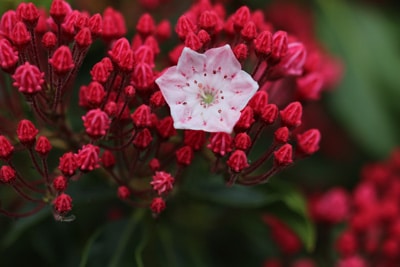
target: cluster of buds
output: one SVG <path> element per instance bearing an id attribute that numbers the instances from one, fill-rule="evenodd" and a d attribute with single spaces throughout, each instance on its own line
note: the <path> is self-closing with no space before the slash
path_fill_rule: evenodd
<path id="1" fill-rule="evenodd" d="M 211 164 L 211 171 L 221 173 L 229 184 L 251 185 L 264 183 L 272 176 L 300 159 L 311 155 L 319 149 L 320 133 L 316 128 L 301 132 L 303 106 L 300 101 L 307 99 L 316 99 L 324 85 L 310 80 L 306 73 L 308 47 L 287 32 L 276 30 L 264 20 L 262 11 L 251 12 L 247 6 L 243 6 L 227 18 L 223 6 L 219 4 L 212 5 L 209 1 L 199 1 L 177 20 L 175 31 L 182 42 L 173 49 L 164 65 L 177 65 L 158 72 L 155 66 L 162 60 L 159 45 L 172 36 L 170 23 L 165 20 L 157 23 L 149 13 L 138 18 L 135 35 L 130 42 L 124 37 L 126 30 L 121 13 L 109 8 L 101 15 L 74 10 L 63 0 L 53 0 L 48 17 L 31 3 L 21 3 L 15 11 L 9 10 L 0 19 L 0 67 L 13 78 L 13 84 L 23 96 L 23 102 L 15 89 L 2 92 L 1 105 L 11 112 L 12 121 L 1 115 L 0 158 L 4 164 L 1 168 L 0 179 L 4 184 L 11 185 L 22 198 L 39 204 L 32 211 L 25 213 L 12 213 L 1 208 L 0 212 L 14 217 L 30 215 L 51 203 L 55 217 L 63 220 L 72 208 L 72 198 L 66 192 L 71 181 L 79 180 L 83 174 L 100 169 L 117 185 L 117 196 L 131 206 L 148 205 L 156 215 L 166 207 L 166 201 L 176 182 L 181 180 L 185 170 L 201 152 Z M 108 50 L 105 56 L 95 64 L 90 71 L 91 81 L 79 88 L 79 105 L 86 113 L 80 118 L 85 134 L 70 127 L 73 94 L 80 68 L 91 45 L 96 40 L 105 41 Z M 39 178 L 34 180 L 15 163 L 14 151 L 20 153 L 27 151 Z M 63 151 L 57 166 L 48 166 L 48 156 L 55 142 Z M 268 143 L 261 140 L 269 136 L 274 136 L 261 154 L 254 149 L 255 145 Z M 26 119 L 23 109 L 27 102 L 30 107 L 32 121 Z M 247 66 L 254 66 L 251 75 L 242 70 Z"/>

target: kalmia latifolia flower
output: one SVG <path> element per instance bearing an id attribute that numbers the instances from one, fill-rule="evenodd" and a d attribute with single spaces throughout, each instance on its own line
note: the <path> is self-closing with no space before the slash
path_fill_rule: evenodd
<path id="1" fill-rule="evenodd" d="M 163 211 L 175 185 L 185 180 L 193 165 L 201 166 L 224 179 L 227 185 L 237 184 L 250 186 L 267 182 L 270 177 L 318 151 L 322 133 L 317 129 L 306 129 L 307 118 L 303 118 L 304 100 L 317 100 L 328 86 L 337 83 L 340 71 L 339 64 L 325 52 L 319 51 L 317 40 L 307 40 L 295 32 L 280 30 L 271 22 L 265 20 L 263 11 L 243 6 L 229 14 L 222 3 L 214 4 L 207 0 L 197 1 L 173 23 L 167 19 L 156 16 L 149 12 L 138 16 L 134 35 L 130 41 L 126 36 L 127 30 L 122 14 L 110 7 L 97 14 L 75 10 L 64 0 L 53 0 L 48 11 L 38 8 L 32 3 L 20 3 L 16 9 L 5 12 L 0 19 L 0 67 L 15 89 L 1 93 L 0 156 L 1 166 L 0 181 L 9 185 L 4 190 L 14 190 L 22 200 L 38 205 L 32 214 L 49 204 L 53 206 L 54 218 L 61 220 L 72 208 L 72 198 L 66 194 L 68 187 L 90 172 L 115 183 L 118 197 L 127 205 L 149 206 L 154 216 Z M 382 188 L 390 179 L 379 167 L 368 170 L 377 175 L 354 195 L 358 206 L 374 206 L 380 195 L 373 190 L 376 180 Z M 88 68 L 82 68 L 93 42 L 103 42 L 107 50 Z M 387 199 L 382 202 L 381 217 L 386 222 L 392 220 L 398 210 Z M 342 204 L 340 194 L 335 194 L 317 204 L 320 215 L 331 205 Z M 369 213 L 352 219 L 356 229 L 365 229 L 365 220 L 375 216 L 376 209 L 371 208 Z M 336 221 L 343 218 L 345 209 L 341 207 L 332 217 L 326 216 L 326 220 Z M 384 245 L 386 254 L 391 255 L 393 242 L 389 238 Z M 142 1 L 148 7 L 157 7 L 163 0 Z M 14 213 L 1 205 L 0 213 L 22 216 L 27 213 Z M 9 208 L 19 207 L 19 201 L 5 201 L 0 203 L 12 203 Z M 173 40 L 172 29 L 180 39 Z M 91 80 L 82 85 L 85 75 Z"/>
<path id="2" fill-rule="evenodd" d="M 209 49 L 203 54 L 198 53 L 188 48 L 184 48 L 177 65 L 166 70 L 156 81 L 163 95 L 171 110 L 171 114 L 174 120 L 174 128 L 181 129 L 201 130 L 209 132 L 224 132 L 231 133 L 236 123 L 240 117 L 240 112 L 258 89 L 258 85 L 251 76 L 242 70 L 239 62 L 238 62 L 229 45 L 226 45 L 221 47 Z"/>

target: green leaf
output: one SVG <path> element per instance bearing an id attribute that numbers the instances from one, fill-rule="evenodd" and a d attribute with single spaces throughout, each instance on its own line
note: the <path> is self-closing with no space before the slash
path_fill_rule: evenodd
<path id="1" fill-rule="evenodd" d="M 345 68 L 345 75 L 341 86 L 329 94 L 329 101 L 333 111 L 345 127 L 354 140 L 370 154 L 377 157 L 385 157 L 395 145 L 399 143 L 399 137 L 398 116 L 393 116 L 392 109 L 388 104 L 388 100 L 398 110 L 399 87 L 400 83 L 396 75 L 400 61 L 397 55 L 397 49 L 388 23 L 382 16 L 371 10 L 367 10 L 343 0 L 333 1 L 316 0 L 320 13 L 318 24 L 322 30 L 320 31 L 321 35 L 340 55 L 344 62 Z"/>
<path id="2" fill-rule="evenodd" d="M 316 232 L 315 227 L 310 218 L 307 209 L 307 203 L 302 194 L 291 185 L 280 180 L 277 180 L 269 184 L 269 189 L 276 194 L 281 195 L 281 203 L 285 206 L 282 209 L 280 204 L 278 209 L 271 208 L 267 209 L 278 217 L 284 222 L 296 233 L 303 243 L 307 251 L 312 252 L 314 248 L 316 240 Z"/>

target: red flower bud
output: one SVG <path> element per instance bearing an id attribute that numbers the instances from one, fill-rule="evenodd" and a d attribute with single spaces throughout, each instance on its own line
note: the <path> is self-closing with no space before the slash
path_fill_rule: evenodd
<path id="1" fill-rule="evenodd" d="M 131 114 L 131 118 L 135 126 L 140 127 L 150 127 L 152 126 L 151 115 L 151 111 L 150 107 L 144 104 L 142 104 Z"/>
<path id="2" fill-rule="evenodd" d="M 183 15 L 179 17 L 179 18 L 176 25 L 175 30 L 178 35 L 180 39 L 184 40 L 189 33 L 192 32 L 197 32 L 197 29 L 195 25 L 186 15 Z"/>
<path id="3" fill-rule="evenodd" d="M 83 28 L 79 30 L 77 34 L 75 35 L 74 39 L 76 43 L 79 48 L 84 49 L 88 48 L 92 43 L 92 38 L 90 30 L 88 27 L 83 27 Z"/>
<path id="4" fill-rule="evenodd" d="M 91 137 L 96 139 L 106 135 L 107 131 L 110 127 L 111 121 L 106 113 L 100 109 L 94 109 L 89 111 L 88 111 L 85 116 L 82 116 L 82 120 L 83 120 L 86 133 Z"/>
<path id="5" fill-rule="evenodd" d="M 101 156 L 101 161 L 105 169 L 106 168 L 111 168 L 115 165 L 116 161 L 114 154 L 110 151 L 109 150 L 105 150 L 103 153 L 102 158 Z"/>
<path id="6" fill-rule="evenodd" d="M 199 51 L 201 49 L 203 45 L 199 37 L 194 32 L 190 32 L 186 35 L 185 42 L 185 46 L 190 48 L 191 49 L 195 51 Z"/>
<path id="7" fill-rule="evenodd" d="M 155 31 L 155 22 L 151 15 L 147 13 L 144 13 L 139 19 L 139 20 L 136 25 L 136 29 L 143 38 L 145 38 L 150 35 Z"/>
<path id="8" fill-rule="evenodd" d="M 274 104 L 267 104 L 261 114 L 261 118 L 265 124 L 266 123 L 268 125 L 273 124 L 276 119 L 278 115 L 278 107 Z"/>
<path id="9" fill-rule="evenodd" d="M 176 151 L 176 157 L 177 163 L 184 166 L 188 166 L 192 162 L 194 154 L 193 153 L 193 149 L 189 146 L 184 146 Z"/>
<path id="10" fill-rule="evenodd" d="M 156 171 L 159 170 L 161 165 L 158 159 L 156 158 L 154 158 L 150 160 L 149 165 L 149 166 L 152 171 Z"/>
<path id="11" fill-rule="evenodd" d="M 40 15 L 38 10 L 36 6 L 32 3 L 20 3 L 17 8 L 16 12 L 17 16 L 18 17 L 29 27 L 33 27 L 37 24 Z"/>
<path id="12" fill-rule="evenodd" d="M 2 165 L 0 169 L 0 181 L 4 183 L 12 183 L 16 178 L 16 174 L 15 170 L 11 167 L 7 165 Z"/>
<path id="13" fill-rule="evenodd" d="M 10 38 L 14 45 L 15 45 L 20 48 L 24 47 L 30 42 L 31 38 L 31 36 L 27 29 L 25 24 L 24 23 L 19 21 L 14 25 L 13 30 L 11 33 Z"/>
<path id="14" fill-rule="evenodd" d="M 7 160 L 11 157 L 14 150 L 14 147 L 6 137 L 2 135 L 0 135 L 0 159 Z"/>
<path id="15" fill-rule="evenodd" d="M 290 135 L 289 129 L 285 126 L 277 129 L 274 133 L 274 139 L 276 143 L 282 143 L 280 144 L 287 143 L 289 139 L 289 133 Z"/>
<path id="16" fill-rule="evenodd" d="M 242 150 L 246 150 L 251 146 L 252 142 L 252 141 L 249 135 L 245 133 L 240 133 L 236 135 L 234 140 L 235 148 Z"/>
<path id="17" fill-rule="evenodd" d="M 200 14 L 198 21 L 198 25 L 203 29 L 207 31 L 212 33 L 216 27 L 218 22 L 218 16 L 214 11 L 210 10 L 206 10 Z"/>
<path id="18" fill-rule="evenodd" d="M 60 23 L 63 21 L 69 10 L 69 9 L 66 2 L 63 0 L 53 0 L 51 5 L 50 8 L 50 12 L 49 10 L 50 15 L 56 23 Z"/>
<path id="19" fill-rule="evenodd" d="M 4 37 L 10 38 L 13 31 L 14 26 L 17 22 L 18 21 L 16 13 L 14 10 L 8 10 L 10 11 L 6 11 L 1 17 L 0 24 L 0 31 L 1 35 L 6 36 Z"/>
<path id="20" fill-rule="evenodd" d="M 165 139 L 170 137 L 176 135 L 176 131 L 173 125 L 173 120 L 171 116 L 168 116 L 160 120 L 156 126 L 157 131 L 160 136 Z"/>
<path id="21" fill-rule="evenodd" d="M 246 45 L 242 43 L 235 46 L 233 50 L 234 53 L 236 58 L 240 61 L 241 61 L 245 60 L 248 56 L 248 49 L 247 45 Z"/>
<path id="22" fill-rule="evenodd" d="M 36 140 L 35 150 L 40 156 L 45 157 L 46 157 L 52 148 L 51 144 L 47 137 L 43 136 L 41 136 Z"/>
<path id="23" fill-rule="evenodd" d="M 65 191 L 68 185 L 68 179 L 65 177 L 61 175 L 58 175 L 53 181 L 53 187 L 57 192 L 61 192 Z"/>
<path id="24" fill-rule="evenodd" d="M 286 144 L 282 146 L 279 149 L 274 152 L 274 161 L 277 166 L 287 166 L 293 163 L 292 154 L 292 147 L 290 144 Z"/>
<path id="25" fill-rule="evenodd" d="M 59 160 L 59 164 L 58 168 L 64 175 L 68 176 L 72 176 L 75 172 L 78 167 L 78 156 L 75 154 L 71 152 L 66 152 Z"/>
<path id="26" fill-rule="evenodd" d="M 160 197 L 157 197 L 153 199 L 150 207 L 153 213 L 158 214 L 162 212 L 166 207 L 165 201 Z"/>
<path id="27" fill-rule="evenodd" d="M 307 155 L 310 155 L 314 153 L 319 150 L 319 144 L 321 137 L 321 135 L 318 129 L 310 129 L 302 134 L 298 134 L 297 137 L 297 146 L 299 150 L 303 153 Z"/>
<path id="28" fill-rule="evenodd" d="M 12 77 L 14 79 L 13 86 L 17 87 L 20 92 L 27 95 L 33 95 L 42 90 L 42 85 L 44 82 L 44 73 L 40 71 L 38 67 L 29 63 L 30 62 L 25 62 L 25 64 L 19 66 Z"/>
<path id="29" fill-rule="evenodd" d="M 94 37 L 98 37 L 101 36 L 103 28 L 103 20 L 100 14 L 97 13 L 90 17 L 88 22 L 88 26 L 91 32 Z"/>
<path id="30" fill-rule="evenodd" d="M 8 72 L 12 73 L 16 64 L 18 60 L 18 52 L 15 50 L 7 39 L 3 38 L 4 39 L 0 39 L 0 65 L 2 69 L 6 72 Z"/>
<path id="31" fill-rule="evenodd" d="M 169 173 L 162 171 L 157 171 L 153 177 L 153 179 L 151 183 L 150 183 L 152 186 L 154 191 L 155 191 L 160 195 L 170 192 L 173 188 L 173 184 L 175 180 Z"/>
<path id="32" fill-rule="evenodd" d="M 60 46 L 54 53 L 51 59 L 49 59 L 49 62 L 52 66 L 55 72 L 60 75 L 64 75 L 65 74 L 74 68 L 75 65 L 73 61 L 72 54 L 68 46 Z"/>
<path id="33" fill-rule="evenodd" d="M 92 107 L 98 107 L 102 103 L 105 96 L 105 92 L 104 87 L 98 82 L 94 81 L 90 83 L 84 91 L 85 92 L 85 96 L 84 96 L 88 102 Z"/>
<path id="34" fill-rule="evenodd" d="M 227 165 L 235 172 L 240 172 L 244 169 L 248 167 L 249 165 L 247 161 L 247 157 L 245 152 L 241 150 L 235 150 L 230 156 L 227 162 Z"/>
<path id="35" fill-rule="evenodd" d="M 209 43 L 211 39 L 210 35 L 207 31 L 203 30 L 200 30 L 197 34 L 198 37 L 200 41 L 203 45 L 204 47 L 204 45 Z"/>
<path id="36" fill-rule="evenodd" d="M 247 106 L 241 111 L 241 115 L 238 121 L 235 126 L 236 129 L 245 130 L 249 129 L 254 122 L 254 116 L 252 108 L 248 106 Z"/>
<path id="37" fill-rule="evenodd" d="M 231 144 L 232 146 L 232 138 L 229 134 L 221 132 L 216 132 L 218 133 L 212 133 L 209 140 L 210 142 L 207 147 L 213 151 L 216 154 L 223 156 L 231 151 L 232 151 Z"/>
<path id="38" fill-rule="evenodd" d="M 253 40 L 257 35 L 257 30 L 256 26 L 253 21 L 248 21 L 244 26 L 240 32 L 243 39 L 249 42 Z"/>
<path id="39" fill-rule="evenodd" d="M 57 38 L 55 34 L 53 32 L 49 31 L 44 34 L 42 38 L 42 43 L 44 47 L 50 50 L 54 49 L 57 44 Z"/>
<path id="40" fill-rule="evenodd" d="M 99 162 L 99 154 L 100 150 L 99 147 L 95 146 L 91 144 L 87 144 L 82 147 L 78 152 L 78 165 L 81 171 L 91 171 L 100 167 Z"/>
<path id="41" fill-rule="evenodd" d="M 65 214 L 72 210 L 72 198 L 68 195 L 64 193 L 61 193 L 61 194 L 57 196 L 53 202 L 53 206 L 55 211 L 59 214 Z"/>
<path id="42" fill-rule="evenodd" d="M 150 88 L 154 83 L 154 74 L 152 69 L 150 65 L 145 63 L 139 62 L 134 68 L 132 75 L 132 81 L 135 87 L 140 90 L 146 90 Z"/>
<path id="43" fill-rule="evenodd" d="M 31 145 L 35 142 L 36 136 L 37 135 L 39 131 L 38 130 L 31 121 L 24 119 L 18 123 L 17 130 L 17 136 L 21 143 L 23 143 L 25 145 Z"/>
<path id="44" fill-rule="evenodd" d="M 131 193 L 128 187 L 126 186 L 119 186 L 118 189 L 117 194 L 120 199 L 124 200 L 129 198 L 131 194 Z"/>
<path id="45" fill-rule="evenodd" d="M 267 31 L 262 31 L 254 40 L 254 44 L 256 55 L 262 58 L 266 58 L 271 54 L 272 50 L 272 36 L 271 32 Z"/>
<path id="46" fill-rule="evenodd" d="M 297 92 L 299 96 L 303 99 L 308 100 L 318 100 L 320 97 L 321 90 L 324 82 L 323 77 L 320 73 L 314 72 L 298 78 L 296 80 L 297 88 Z"/>
<path id="47" fill-rule="evenodd" d="M 147 148 L 149 146 L 153 139 L 150 131 L 146 128 L 143 129 L 143 130 L 137 133 L 133 143 L 136 148 L 143 149 Z"/>
<path id="48" fill-rule="evenodd" d="M 125 36 L 127 30 L 126 29 L 125 22 L 122 14 L 119 12 L 110 7 L 107 7 L 103 13 L 103 24 L 102 37 L 108 42 L 114 39 L 117 39 L 122 37 Z"/>
<path id="49" fill-rule="evenodd" d="M 302 106 L 300 102 L 292 102 L 284 109 L 280 111 L 280 113 L 282 124 L 291 127 L 297 127 L 302 124 L 301 123 L 302 111 Z"/>
<path id="50" fill-rule="evenodd" d="M 261 115 L 266 108 L 266 107 L 268 103 L 268 93 L 265 91 L 257 91 L 255 95 L 251 98 L 248 104 L 253 110 L 255 114 L 260 115 Z"/>
<path id="51" fill-rule="evenodd" d="M 238 31 L 240 31 L 250 19 L 250 11 L 248 7 L 246 6 L 241 6 L 233 15 L 233 20 L 234 28 Z"/>
<path id="52" fill-rule="evenodd" d="M 271 57 L 275 60 L 279 60 L 284 57 L 285 57 L 288 49 L 288 40 L 287 33 L 284 31 L 278 31 L 274 33 L 272 41 L 272 52 Z"/>

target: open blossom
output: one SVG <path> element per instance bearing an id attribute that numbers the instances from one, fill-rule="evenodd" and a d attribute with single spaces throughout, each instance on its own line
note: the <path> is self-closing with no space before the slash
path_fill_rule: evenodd
<path id="1" fill-rule="evenodd" d="M 203 54 L 198 53 L 188 48 L 184 48 L 177 65 L 170 68 L 157 79 L 156 81 L 163 95 L 171 110 L 175 128 L 182 129 L 201 130 L 211 132 L 232 132 L 233 128 L 240 117 L 241 111 L 258 89 L 258 85 L 249 74 L 241 70 L 241 66 L 228 44 L 221 47 L 210 49 Z"/>

